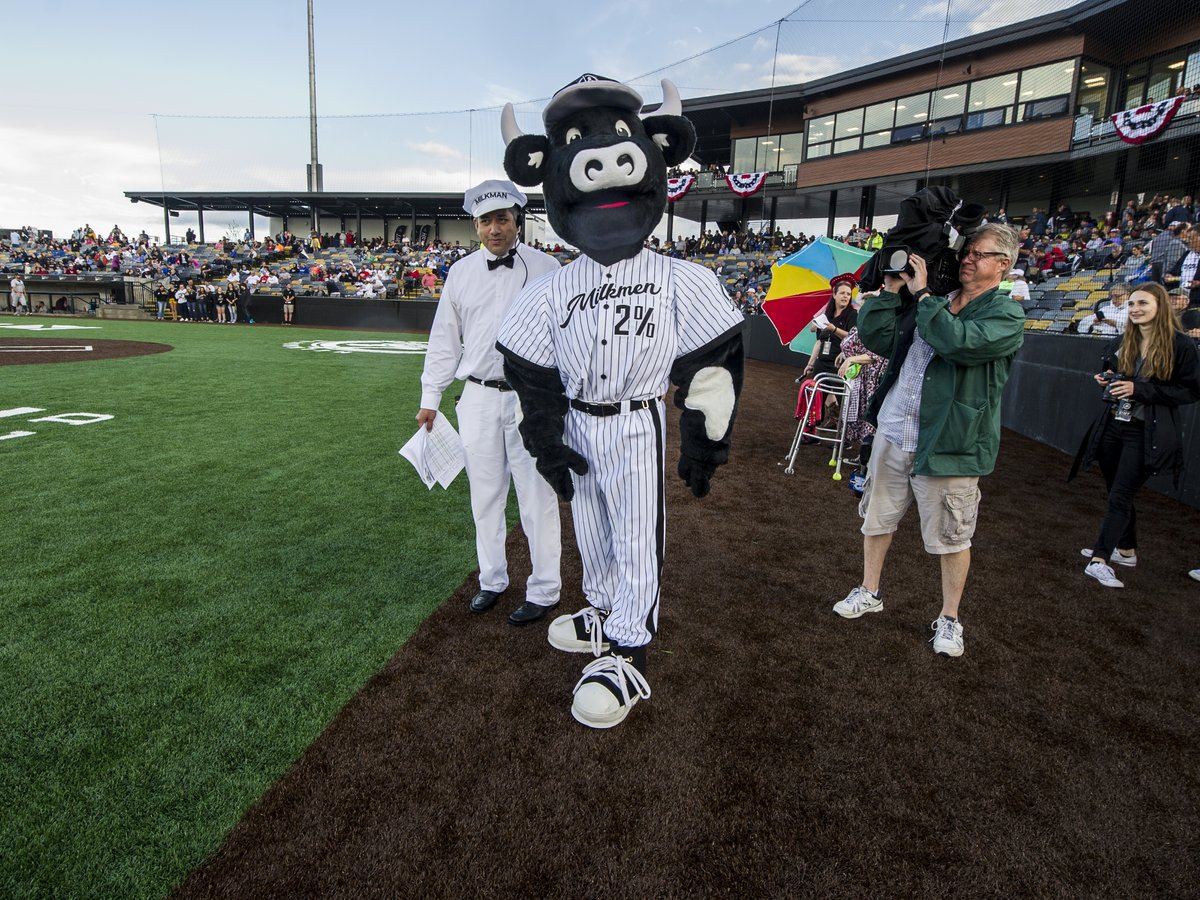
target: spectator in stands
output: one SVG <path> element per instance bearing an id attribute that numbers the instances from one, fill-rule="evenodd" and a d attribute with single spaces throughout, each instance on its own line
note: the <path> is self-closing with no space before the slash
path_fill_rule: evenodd
<path id="1" fill-rule="evenodd" d="M 1162 281 L 1165 274 L 1188 252 L 1188 246 L 1181 238 L 1189 226 L 1180 222 L 1168 224 L 1165 229 L 1152 239 L 1147 248 L 1151 261 L 1154 280 Z"/>
<path id="2" fill-rule="evenodd" d="M 1164 224 L 1181 223 L 1190 224 L 1196 221 L 1197 210 L 1191 194 L 1183 196 L 1182 201 L 1169 208 L 1163 220 Z"/>
<path id="3" fill-rule="evenodd" d="M 1151 276 L 1151 263 L 1149 257 L 1145 254 L 1142 244 L 1132 244 L 1129 249 L 1129 255 L 1113 277 L 1117 280 L 1130 283 L 1138 283 L 1149 280 Z"/>
<path id="4" fill-rule="evenodd" d="M 1114 275 L 1119 270 L 1126 260 L 1126 253 L 1120 242 L 1114 243 L 1109 242 L 1107 245 L 1107 251 L 1097 268 L 1101 271 L 1109 270 Z"/>
<path id="5" fill-rule="evenodd" d="M 421 283 L 426 292 L 433 294 L 437 287 L 438 280 L 436 274 L 431 270 L 425 273 L 421 278 Z"/>
<path id="6" fill-rule="evenodd" d="M 1134 496 L 1150 476 L 1167 471 L 1178 475 L 1185 461 L 1176 408 L 1200 400 L 1200 357 L 1195 343 L 1179 331 L 1175 316 L 1171 313 L 1166 289 L 1154 282 L 1139 287 L 1130 298 L 1130 325 L 1123 337 L 1112 340 L 1105 351 L 1102 373 L 1094 378 L 1103 391 L 1106 405 L 1084 439 L 1070 476 L 1098 461 L 1108 489 L 1108 505 L 1095 542 L 1081 553 L 1090 558 L 1084 573 L 1110 588 L 1124 587 L 1109 562 L 1130 568 L 1137 566 L 1137 538 Z"/>
<path id="7" fill-rule="evenodd" d="M 1048 224 L 1048 220 L 1046 215 L 1040 208 L 1036 206 L 1032 208 L 1030 216 L 1027 221 L 1031 234 L 1036 238 L 1041 238 L 1045 236 Z"/>
<path id="8" fill-rule="evenodd" d="M 1133 288 L 1127 283 L 1118 282 L 1111 286 L 1108 300 L 1099 302 L 1096 307 L 1094 313 L 1080 320 L 1077 326 L 1078 334 L 1119 335 L 1125 331 L 1128 318 L 1127 302 Z"/>
<path id="9" fill-rule="evenodd" d="M 1192 227 L 1185 233 L 1184 238 L 1188 251 L 1164 275 L 1164 284 L 1169 287 L 1181 287 L 1188 291 L 1190 306 L 1200 306 L 1200 227 Z"/>
<path id="10" fill-rule="evenodd" d="M 1029 286 L 1026 280 L 1024 271 L 1020 269 L 1013 269 L 1009 274 L 1012 284 L 1010 292 L 1010 296 L 1015 300 L 1022 303 L 1029 301 L 1031 296 Z"/>

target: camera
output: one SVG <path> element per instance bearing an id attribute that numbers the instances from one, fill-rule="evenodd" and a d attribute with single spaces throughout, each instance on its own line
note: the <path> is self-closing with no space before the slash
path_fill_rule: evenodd
<path id="1" fill-rule="evenodd" d="M 1114 403 L 1118 402 L 1118 398 L 1114 397 L 1111 392 L 1111 386 L 1114 382 L 1124 380 L 1129 380 L 1128 376 L 1121 373 L 1105 371 L 1099 374 L 1098 378 L 1105 384 L 1105 388 L 1102 397 L 1105 402 Z"/>
<path id="2" fill-rule="evenodd" d="M 904 273 L 911 275 L 915 274 L 909 262 L 910 251 L 908 247 L 903 245 L 884 246 L 879 252 L 879 258 L 884 274 L 897 275 Z"/>

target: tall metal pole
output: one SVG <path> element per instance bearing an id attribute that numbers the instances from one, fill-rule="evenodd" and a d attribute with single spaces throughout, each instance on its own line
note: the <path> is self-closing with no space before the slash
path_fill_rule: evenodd
<path id="1" fill-rule="evenodd" d="M 323 188 L 323 180 L 318 159 L 317 128 L 314 32 L 313 0 L 308 0 L 307 7 L 309 84 L 310 102 L 310 142 L 311 160 L 308 173 L 308 192 L 320 192 Z"/>

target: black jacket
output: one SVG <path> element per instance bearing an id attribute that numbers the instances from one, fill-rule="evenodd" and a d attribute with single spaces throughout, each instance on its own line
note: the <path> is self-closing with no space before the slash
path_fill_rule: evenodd
<path id="1" fill-rule="evenodd" d="M 1173 372 L 1170 381 L 1139 377 L 1134 380 L 1133 400 L 1143 405 L 1145 434 L 1143 464 L 1151 475 L 1167 471 L 1174 473 L 1177 482 L 1184 463 L 1184 456 L 1177 411 L 1180 406 L 1200 400 L 1200 360 L 1195 341 L 1182 332 L 1175 334 Z M 1068 480 L 1094 462 L 1105 430 L 1112 421 L 1109 405 L 1104 408 L 1085 435 L 1075 459 Z M 1113 361 L 1109 367 L 1116 371 L 1116 360 L 1124 337 L 1115 337 L 1106 347 L 1103 358 Z"/>

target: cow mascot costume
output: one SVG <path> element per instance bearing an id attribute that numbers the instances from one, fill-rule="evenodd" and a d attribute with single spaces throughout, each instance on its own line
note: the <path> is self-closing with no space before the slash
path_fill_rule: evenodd
<path id="1" fill-rule="evenodd" d="M 506 172 L 518 185 L 543 187 L 548 218 L 556 232 L 583 252 L 574 262 L 529 284 L 508 311 L 497 338 L 508 380 L 519 395 L 524 417 L 519 430 L 541 473 L 572 508 L 588 605 L 576 614 L 560 616 L 549 626 L 548 641 L 559 650 L 594 655 L 575 687 L 571 715 L 586 726 L 605 729 L 621 723 L 639 698 L 649 698 L 647 646 L 656 634 L 665 543 L 665 395 L 671 381 L 676 385 L 675 404 L 681 409 L 679 473 L 697 498 L 707 495 L 714 469 L 727 461 L 743 366 L 742 317 L 710 270 L 645 249 L 643 244 L 665 211 L 667 170 L 690 157 L 696 137 L 672 83 L 663 80 L 664 103 L 656 113 L 640 119 L 642 98 L 631 88 L 611 79 L 586 74 L 555 94 L 542 113 L 546 135 L 521 134 L 510 104 L 502 113 Z"/>

